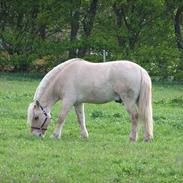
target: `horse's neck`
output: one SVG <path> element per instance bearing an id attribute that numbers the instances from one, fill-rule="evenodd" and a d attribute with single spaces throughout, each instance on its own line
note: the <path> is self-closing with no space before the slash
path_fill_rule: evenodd
<path id="1" fill-rule="evenodd" d="M 34 100 L 39 100 L 41 104 L 42 105 L 50 110 L 51 108 L 59 98 L 59 97 L 55 95 L 53 84 L 52 87 L 45 87 L 47 86 L 51 83 L 55 82 L 55 76 L 61 72 L 63 68 L 68 65 L 82 59 L 77 59 L 72 59 L 65 62 L 59 65 L 54 68 L 49 72 L 47 73 L 40 83 L 40 85 L 38 87 L 34 96 Z M 54 80 L 53 82 L 51 81 Z"/>
<path id="2" fill-rule="evenodd" d="M 53 89 L 54 88 L 50 87 L 48 88 L 41 94 L 40 94 L 39 98 L 36 99 L 40 102 L 40 104 L 48 111 L 46 112 L 50 112 L 53 105 L 57 102 L 58 98 L 55 94 L 54 96 Z"/>

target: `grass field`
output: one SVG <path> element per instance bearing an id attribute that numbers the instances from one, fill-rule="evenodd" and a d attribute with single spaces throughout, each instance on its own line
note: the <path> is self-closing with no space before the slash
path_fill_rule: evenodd
<path id="1" fill-rule="evenodd" d="M 22 74 L 18 75 L 8 74 L 1 74 L 0 77 L 0 182 L 24 183 L 29 182 L 90 183 L 115 183 L 119 182 L 130 183 L 166 183 L 183 182 L 183 85 L 173 84 L 153 84 L 153 91 L 154 135 L 154 140 L 150 143 L 143 143 L 143 130 L 140 130 L 138 143 L 130 143 L 128 137 L 130 129 L 130 125 L 128 115 L 124 108 L 114 102 L 103 105 L 92 105 L 86 104 L 85 107 L 87 126 L 89 133 L 89 140 L 84 140 L 80 139 L 80 130 L 73 110 L 67 118 L 63 131 L 61 140 L 54 140 L 49 138 L 53 131 L 59 110 L 60 104 L 55 105 L 52 114 L 53 120 L 49 127 L 46 137 L 42 140 L 31 136 L 29 127 L 26 121 L 27 106 L 31 102 L 36 88 L 41 78 L 27 76 Z"/>

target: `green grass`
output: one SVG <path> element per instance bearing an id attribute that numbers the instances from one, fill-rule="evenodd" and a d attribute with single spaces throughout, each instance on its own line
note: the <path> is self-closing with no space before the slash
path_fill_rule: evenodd
<path id="1" fill-rule="evenodd" d="M 57 118 L 60 107 L 59 103 L 53 108 L 53 120 L 49 127 L 46 137 L 42 140 L 31 136 L 29 127 L 26 121 L 27 108 L 33 97 L 36 88 L 40 80 L 40 77 L 29 76 L 21 74 L 1 74 L 0 77 L 0 182 L 15 182 L 19 183 L 32 182 L 87 183 L 112 183 L 123 182 L 136 183 L 183 182 L 183 85 L 173 84 L 153 84 L 153 90 L 154 140 L 150 143 L 143 143 L 143 130 L 140 130 L 139 139 L 137 143 L 130 143 L 128 139 L 130 128 L 129 119 L 127 113 L 121 105 L 115 103 L 111 103 L 103 105 L 85 105 L 85 110 L 89 135 L 89 140 L 84 140 L 80 139 L 80 130 L 75 117 L 74 110 L 68 115 L 63 131 L 61 140 L 54 140 L 49 138 L 53 131 Z"/>

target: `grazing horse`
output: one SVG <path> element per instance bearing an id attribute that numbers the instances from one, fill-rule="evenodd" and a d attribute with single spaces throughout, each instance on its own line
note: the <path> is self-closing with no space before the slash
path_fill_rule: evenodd
<path id="1" fill-rule="evenodd" d="M 88 103 L 103 104 L 112 101 L 123 102 L 126 109 L 130 116 L 132 124 L 132 128 L 129 136 L 131 141 L 136 141 L 138 133 L 138 121 L 141 120 L 144 122 L 144 140 L 149 142 L 153 137 L 153 131 L 152 108 L 151 97 L 152 99 L 151 89 L 152 85 L 151 80 L 147 72 L 141 66 L 129 61 L 116 61 L 101 63 L 93 63 L 77 58 L 75 58 L 60 64 L 47 73 L 40 83 L 35 93 L 33 102 L 29 105 L 28 112 L 28 121 L 31 126 L 31 131 L 33 135 L 39 136 L 43 137 L 51 120 L 50 112 L 52 107 L 58 100 L 62 100 L 62 108 L 59 114 L 58 122 L 53 134 L 53 137 L 60 138 L 65 118 L 72 107 L 74 105 L 81 130 L 81 137 L 87 138 L 88 134 L 85 123 L 84 103 Z"/>

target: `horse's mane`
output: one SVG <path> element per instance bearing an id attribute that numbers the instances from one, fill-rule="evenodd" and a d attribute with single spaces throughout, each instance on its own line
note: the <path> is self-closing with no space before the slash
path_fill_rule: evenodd
<path id="1" fill-rule="evenodd" d="M 55 67 L 45 75 L 43 79 L 41 81 L 39 85 L 36 90 L 34 97 L 34 100 L 38 100 L 40 97 L 42 93 L 45 89 L 47 85 L 48 85 L 51 80 L 52 82 L 52 78 L 54 78 L 56 74 L 62 70 L 65 66 L 71 63 L 82 59 L 75 58 L 73 59 L 71 59 L 65 62 L 60 64 Z"/>

